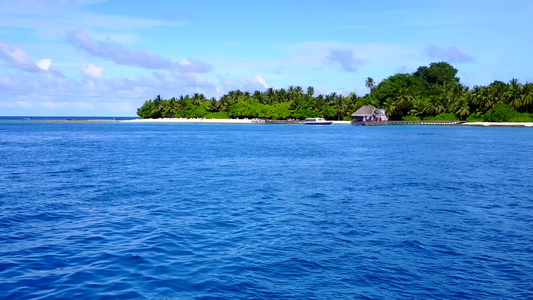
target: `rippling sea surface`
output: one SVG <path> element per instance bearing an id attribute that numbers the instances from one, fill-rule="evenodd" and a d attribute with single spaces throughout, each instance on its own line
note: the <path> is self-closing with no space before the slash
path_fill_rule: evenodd
<path id="1" fill-rule="evenodd" d="M 245 125 L 0 123 L 0 299 L 288 299 L 533 299 L 533 130 L 526 128 L 482 128 L 407 126 L 356 127 L 352 126 Z"/>

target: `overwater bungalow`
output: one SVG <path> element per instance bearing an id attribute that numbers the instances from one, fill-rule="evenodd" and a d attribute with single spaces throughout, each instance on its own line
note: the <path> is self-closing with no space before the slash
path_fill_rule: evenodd
<path id="1" fill-rule="evenodd" d="M 388 119 L 384 109 L 378 109 L 372 106 L 363 106 L 351 115 L 355 118 L 352 122 L 353 125 L 383 125 L 387 123 Z"/>

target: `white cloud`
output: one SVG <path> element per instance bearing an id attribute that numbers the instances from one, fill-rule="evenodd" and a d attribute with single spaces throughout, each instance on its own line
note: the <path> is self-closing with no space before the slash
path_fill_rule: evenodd
<path id="1" fill-rule="evenodd" d="M 82 63 L 81 66 L 81 70 L 84 75 L 88 77 L 96 79 L 100 79 L 104 78 L 104 67 L 99 67 L 93 64 L 88 64 Z"/>
<path id="2" fill-rule="evenodd" d="M 36 65 L 42 70 L 47 71 L 49 69 L 52 64 L 52 60 L 50 59 L 43 59 Z"/>
<path id="3" fill-rule="evenodd" d="M 262 75 L 260 74 L 259 74 L 254 78 L 253 82 L 256 83 L 257 83 L 261 85 L 266 89 L 270 88 L 269 87 L 269 86 L 266 82 Z"/>

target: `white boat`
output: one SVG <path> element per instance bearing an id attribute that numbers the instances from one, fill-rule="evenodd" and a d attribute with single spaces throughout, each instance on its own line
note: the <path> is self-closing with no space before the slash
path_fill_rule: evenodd
<path id="1" fill-rule="evenodd" d="M 330 125 L 333 123 L 330 121 L 326 121 L 325 119 L 321 118 L 306 118 L 304 121 L 304 125 Z"/>

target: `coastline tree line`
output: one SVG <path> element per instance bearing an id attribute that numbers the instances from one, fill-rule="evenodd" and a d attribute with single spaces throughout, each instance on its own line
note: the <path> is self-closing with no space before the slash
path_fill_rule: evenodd
<path id="1" fill-rule="evenodd" d="M 413 73 L 392 75 L 376 85 L 370 76 L 365 83 L 370 92 L 361 98 L 354 93 L 344 96 L 336 93 L 315 95 L 314 88 L 310 86 L 305 90 L 299 86 L 291 86 L 287 89 L 278 89 L 270 88 L 265 91 L 245 92 L 237 90 L 229 92 L 218 99 L 208 99 L 202 94 L 187 95 L 163 99 L 159 96 L 147 101 L 136 111 L 140 118 L 216 118 L 221 119 L 234 118 L 301 119 L 312 117 L 323 117 L 330 120 L 351 120 L 351 114 L 364 105 L 371 105 L 384 109 L 391 120 L 435 120 L 500 121 L 529 122 L 533 121 L 533 83 L 520 84 L 515 78 L 508 82 L 495 81 L 487 86 L 475 86 L 471 89 L 461 84 L 455 68 L 444 61 L 420 67 Z"/>

